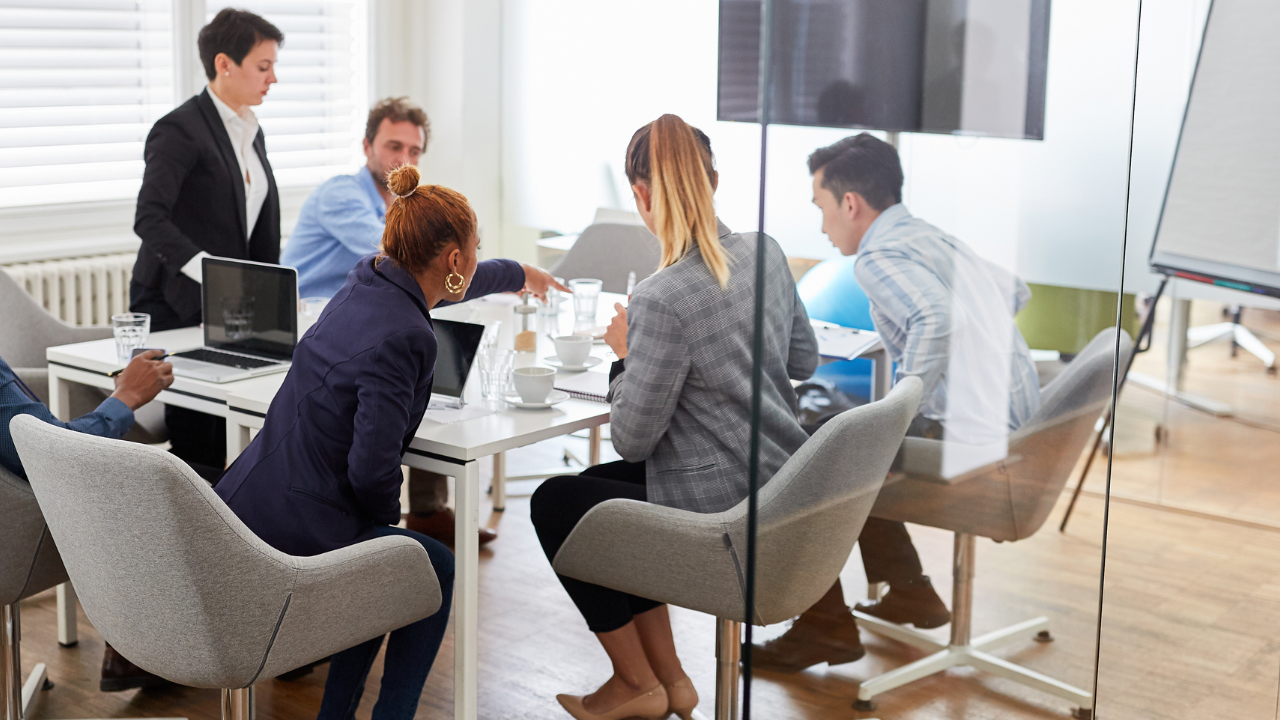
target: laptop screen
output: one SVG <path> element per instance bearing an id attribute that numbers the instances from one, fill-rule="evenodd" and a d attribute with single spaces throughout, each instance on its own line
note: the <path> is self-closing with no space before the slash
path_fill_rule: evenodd
<path id="1" fill-rule="evenodd" d="M 469 372 L 474 360 L 484 329 L 483 325 L 438 319 L 432 319 L 438 348 L 434 374 L 433 393 L 451 397 L 461 397 Z"/>
<path id="2" fill-rule="evenodd" d="M 208 347 L 281 360 L 291 360 L 297 341 L 297 324 L 298 302 L 296 269 L 288 267 L 220 258 L 204 258 L 203 263 L 203 306 L 204 340 Z"/>

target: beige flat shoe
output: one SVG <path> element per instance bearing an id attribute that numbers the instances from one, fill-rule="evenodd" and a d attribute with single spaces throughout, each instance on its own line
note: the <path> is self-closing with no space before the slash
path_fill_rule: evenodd
<path id="1" fill-rule="evenodd" d="M 668 716 L 669 701 L 665 688 L 660 684 L 653 689 L 645 692 L 604 713 L 596 714 L 584 709 L 582 696 L 561 694 L 556 696 L 563 708 L 577 720 L 624 720 L 638 717 L 647 720 L 662 720 Z"/>
<path id="2" fill-rule="evenodd" d="M 665 686 L 668 697 L 668 714 L 675 714 L 682 720 L 692 720 L 693 712 L 697 706 L 699 698 L 691 680 L 687 676 L 673 685 Z"/>

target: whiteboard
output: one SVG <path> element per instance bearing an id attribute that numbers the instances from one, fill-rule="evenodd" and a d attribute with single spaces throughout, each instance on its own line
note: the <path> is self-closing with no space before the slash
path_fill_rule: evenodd
<path id="1" fill-rule="evenodd" d="M 1211 6 L 1150 259 L 1153 270 L 1224 287 L 1280 297 L 1280 40 L 1280 3 L 1275 0 L 1215 0 Z"/>

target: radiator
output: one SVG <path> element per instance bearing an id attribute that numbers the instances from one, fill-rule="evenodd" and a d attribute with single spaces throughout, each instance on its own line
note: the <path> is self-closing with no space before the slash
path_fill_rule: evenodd
<path id="1" fill-rule="evenodd" d="M 79 326 L 110 325 L 112 314 L 128 311 L 129 301 L 128 288 L 136 253 L 127 253 L 24 263 L 0 266 L 9 275 L 47 310 L 63 321 Z"/>

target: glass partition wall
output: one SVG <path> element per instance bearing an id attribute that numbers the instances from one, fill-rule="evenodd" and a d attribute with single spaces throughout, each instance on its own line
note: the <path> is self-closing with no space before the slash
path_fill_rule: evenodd
<path id="1" fill-rule="evenodd" d="M 708 435 L 647 477 L 652 526 L 618 516 L 601 543 L 626 543 L 641 526 L 655 569 L 649 593 L 667 603 L 676 651 L 697 692 L 701 716 L 779 718 L 1090 717 L 1094 711 L 1109 458 L 1096 459 L 1064 533 L 1058 529 L 1111 403 L 1118 359 L 1123 367 L 1141 327 L 1141 290 L 1122 286 L 1126 254 L 1135 265 L 1130 173 L 1139 26 L 1138 2 L 851 2 L 731 0 L 696 4 L 657 0 L 644 4 L 506 2 L 503 7 L 503 212 L 508 224 L 539 231 L 548 256 L 600 225 L 643 222 L 627 169 L 627 147 L 637 129 L 670 112 L 705 133 L 714 154 L 715 212 L 732 267 L 724 292 L 740 293 L 731 313 L 712 312 L 719 288 L 702 288 L 672 301 L 679 328 L 662 342 L 699 346 L 658 380 L 673 413 Z M 515 557 L 504 548 L 486 562 L 480 593 L 487 610 L 511 606 L 513 572 L 541 587 L 517 593 L 527 602 L 481 644 L 480 708 L 504 716 L 564 717 L 551 691 L 590 692 L 609 676 L 611 653 L 603 653 L 535 550 Z M 705 507 L 665 497 L 680 477 L 731 489 Z M 616 399 L 601 460 L 616 459 L 631 430 Z M 645 323 L 657 278 L 640 277 L 628 322 Z M 521 534 L 519 483 L 512 483 L 503 537 Z"/>
<path id="2" fill-rule="evenodd" d="M 1276 641 L 1277 605 L 1273 591 L 1280 530 L 1274 479 L 1280 417 L 1274 361 L 1277 344 L 1277 289 L 1274 112 L 1274 57 L 1254 40 L 1280 27 L 1280 17 L 1268 3 L 1209 1 L 1143 5 L 1129 262 L 1123 281 L 1149 331 L 1119 394 L 1115 422 L 1103 438 L 1100 456 L 1085 480 L 1077 510 L 1103 502 L 1105 465 L 1110 464 L 1110 512 L 1099 662 L 1098 713 L 1107 717 L 1276 718 L 1280 654 Z M 1067 533 L 1083 531 L 1073 515 Z"/>

